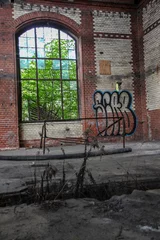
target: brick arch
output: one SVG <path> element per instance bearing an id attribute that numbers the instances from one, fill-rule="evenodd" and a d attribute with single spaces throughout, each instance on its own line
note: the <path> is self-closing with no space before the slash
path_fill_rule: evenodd
<path id="1" fill-rule="evenodd" d="M 14 21 L 14 27 L 16 32 L 28 25 L 30 25 L 37 22 L 42 21 L 49 20 L 61 25 L 71 32 L 76 36 L 79 37 L 81 34 L 81 30 L 80 25 L 79 25 L 73 20 L 63 15 L 55 13 L 47 12 L 33 12 L 21 16 Z"/>

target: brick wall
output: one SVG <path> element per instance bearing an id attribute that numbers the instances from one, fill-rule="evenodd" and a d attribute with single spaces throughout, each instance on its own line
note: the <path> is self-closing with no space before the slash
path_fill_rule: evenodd
<path id="1" fill-rule="evenodd" d="M 94 37 L 95 49 L 96 71 L 97 81 L 96 88 L 99 90 L 106 91 L 104 90 L 112 91 L 116 89 L 116 82 L 121 82 L 121 89 L 125 89 L 133 93 L 132 80 L 132 50 L 131 27 L 131 15 L 123 12 L 111 12 L 93 11 L 94 19 Z M 111 66 L 111 70 L 109 74 L 101 74 L 100 69 L 100 60 L 105 60 L 109 61 Z"/>
<path id="2" fill-rule="evenodd" d="M 143 9 L 143 17 L 144 51 L 144 61 L 145 69 L 146 91 L 147 97 L 146 101 L 148 113 L 149 138 L 152 139 L 160 139 L 160 130 L 159 126 L 160 120 L 160 40 L 159 42 L 160 36 L 160 1 L 150 1 Z"/>
<path id="3" fill-rule="evenodd" d="M 62 25 L 76 36 L 78 40 L 78 69 L 79 77 L 78 81 L 79 87 L 79 101 L 80 117 L 94 117 L 93 104 L 93 94 L 96 90 L 107 91 L 112 91 L 116 89 L 116 82 L 121 82 L 121 89 L 129 90 L 132 94 L 134 98 L 134 107 L 139 120 L 142 124 L 138 129 L 134 136 L 141 140 L 145 133 L 147 138 L 147 127 L 155 123 L 153 115 L 146 111 L 146 98 L 145 94 L 147 89 L 147 106 L 149 110 L 157 111 L 159 98 L 158 94 L 159 90 L 158 79 L 160 70 L 158 61 L 159 53 L 157 59 L 154 53 L 154 49 L 159 47 L 158 39 L 159 35 L 159 17 L 159 9 L 157 5 L 152 3 L 156 13 L 148 5 L 143 10 L 143 27 L 137 15 L 137 9 L 132 5 L 134 1 L 130 1 L 131 5 L 109 4 L 93 4 L 89 5 L 83 2 L 75 4 L 69 2 L 59 1 L 53 2 L 27 0 L 23 4 L 19 2 L 11 5 L 7 5 L 0 9 L 0 32 L 1 36 L 0 41 L 0 61 L 1 65 L 0 70 L 0 82 L 1 86 L 0 103 L 0 129 L 1 137 L 0 148 L 11 148 L 18 147 L 20 142 L 34 144 L 34 140 L 39 140 L 39 136 L 38 132 L 42 129 L 40 123 L 32 124 L 20 124 L 18 121 L 18 107 L 17 88 L 15 38 L 15 34 L 24 27 L 40 20 L 51 20 Z M 70 122 L 69 127 L 75 135 L 80 136 L 83 131 L 82 125 L 79 121 L 74 127 Z M 142 75 L 144 65 L 146 71 L 153 63 L 155 71 L 145 76 L 146 82 L 144 81 Z M 63 126 L 58 123 L 54 129 L 58 132 L 61 132 L 60 137 L 65 136 L 66 123 Z M 152 100 L 154 84 L 150 87 L 150 75 L 152 76 L 152 81 L 157 83 L 155 91 L 154 101 Z M 103 71 L 103 63 L 108 64 L 107 73 Z M 143 54 L 140 54 L 142 46 L 144 48 L 145 64 L 143 61 Z M 151 138 L 153 135 L 153 131 L 149 131 Z M 155 40 L 153 37 L 154 33 L 156 36 Z M 142 42 L 144 34 L 144 43 Z M 120 1 L 124 3 L 127 1 Z M 140 73 L 141 77 L 138 77 Z"/>
<path id="4" fill-rule="evenodd" d="M 54 123 L 48 122 L 47 125 L 47 137 L 61 138 L 68 137 L 82 137 L 82 125 L 80 121 L 75 121 L 71 122 L 67 121 L 69 122 L 58 122 Z M 42 132 L 42 127 L 43 123 L 21 123 L 21 132 L 20 130 L 21 141 L 38 140 L 40 140 L 40 135 Z"/>
<path id="5" fill-rule="evenodd" d="M 59 22 L 68 27 L 74 34 L 78 35 L 79 31 L 78 27 L 81 23 L 81 12 L 78 8 L 66 7 L 52 6 L 54 5 L 32 4 L 28 3 L 24 4 L 17 4 L 17 3 L 13 5 L 12 15 L 15 22 L 15 27 L 21 25 L 25 25 L 33 21 L 36 22 L 40 19 L 48 19 Z M 34 146 L 34 139 L 37 146 L 37 142 L 40 138 L 39 132 L 41 132 L 42 127 L 42 123 L 25 123 L 19 125 L 20 132 L 19 133 L 20 137 L 20 141 L 23 146 L 30 144 Z M 55 123 L 53 127 L 48 127 L 49 136 L 56 137 L 65 137 L 66 133 L 68 134 L 68 136 L 72 135 L 80 137 L 82 133 L 81 123 L 75 124 L 63 123 L 65 124 Z M 70 129 L 67 133 L 66 128 Z M 78 85 L 81 86 L 81 84 Z"/>
<path id="6" fill-rule="evenodd" d="M 81 12 L 79 8 L 66 7 L 62 7 L 49 5 L 33 4 L 28 3 L 24 4 L 25 3 L 21 4 L 15 3 L 13 6 L 13 18 L 15 19 L 19 18 L 19 17 L 32 12 L 40 12 L 40 11 L 44 12 L 57 13 L 61 15 L 65 16 L 73 20 L 77 23 L 80 24 L 81 22 Z"/>
<path id="7" fill-rule="evenodd" d="M 18 135 L 17 106 L 16 93 L 15 65 L 15 60 L 14 37 L 14 32 L 12 26 L 13 22 L 12 17 L 12 9 L 10 5 L 5 6 L 0 8 L 0 148 L 16 148 L 19 146 Z"/>

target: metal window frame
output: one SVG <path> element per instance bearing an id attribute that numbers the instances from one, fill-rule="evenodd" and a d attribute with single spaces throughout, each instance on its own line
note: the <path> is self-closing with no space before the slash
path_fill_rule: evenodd
<path id="1" fill-rule="evenodd" d="M 38 22 L 40 23 L 30 25 L 25 27 L 16 33 L 16 59 L 17 67 L 18 87 L 18 100 L 19 98 L 18 104 L 19 122 L 24 123 L 29 123 L 45 121 L 40 119 L 40 104 L 39 99 L 38 82 L 41 81 L 51 81 L 53 82 L 58 80 L 61 84 L 61 90 L 62 114 L 62 118 L 58 120 L 64 120 L 64 121 L 68 120 L 68 118 L 64 118 L 64 109 L 63 88 L 63 82 L 68 81 L 74 81 L 70 79 L 65 79 L 65 81 L 62 77 L 62 60 L 69 60 L 67 61 L 74 60 L 76 63 L 76 77 L 75 81 L 77 86 L 77 119 L 73 118 L 73 120 L 79 119 L 79 93 L 78 72 L 78 46 L 77 48 L 78 43 L 78 39 L 66 28 L 56 23 L 50 22 L 46 21 L 48 22 Z M 22 59 L 32 59 L 29 57 L 20 57 L 20 49 L 18 43 L 20 35 L 32 29 L 34 29 L 35 49 L 35 58 L 31 58 L 36 60 L 36 79 L 25 79 L 23 80 L 28 81 L 32 80 L 36 81 L 37 93 L 36 92 L 37 100 L 37 105 L 38 113 L 37 120 L 30 120 L 26 121 L 22 120 L 22 97 L 21 92 L 22 94 L 21 87 L 21 81 L 24 81 L 21 79 L 21 75 L 20 70 L 21 72 L 20 61 Z M 43 27 L 41 28 L 49 27 L 54 28 L 58 30 L 59 50 L 60 55 L 59 58 L 49 58 L 43 57 L 45 58 L 39 58 L 37 54 L 37 43 L 36 28 L 38 27 Z M 43 60 L 60 60 L 60 79 L 39 79 L 38 76 L 38 68 L 37 63 L 38 59 Z M 65 59 L 61 58 L 60 34 L 60 30 L 61 31 L 65 33 L 72 38 L 75 42 L 75 49 L 76 57 L 75 59 L 71 59 L 67 58 Z"/>

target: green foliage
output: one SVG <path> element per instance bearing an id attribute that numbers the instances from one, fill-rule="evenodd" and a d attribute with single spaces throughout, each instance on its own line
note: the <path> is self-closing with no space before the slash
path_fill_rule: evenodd
<path id="1" fill-rule="evenodd" d="M 35 54 L 31 59 L 20 58 L 21 89 L 22 103 L 22 120 L 25 121 L 33 120 L 62 119 L 76 119 L 78 116 L 78 108 L 77 85 L 77 77 L 75 53 L 75 41 L 72 39 L 63 40 L 53 39 L 52 41 L 44 45 L 45 58 L 36 58 Z M 37 55 L 39 50 L 37 47 Z"/>

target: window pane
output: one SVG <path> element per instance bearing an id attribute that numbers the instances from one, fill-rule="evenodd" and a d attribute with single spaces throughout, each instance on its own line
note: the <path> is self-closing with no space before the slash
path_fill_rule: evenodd
<path id="1" fill-rule="evenodd" d="M 23 69 L 21 68 L 25 69 L 28 69 L 29 66 L 28 59 L 20 59 L 20 68 Z"/>
<path id="2" fill-rule="evenodd" d="M 43 48 L 37 48 L 37 54 L 39 58 L 44 58 L 45 56 L 45 52 Z"/>
<path id="3" fill-rule="evenodd" d="M 26 32 L 22 34 L 21 33 L 20 38 L 22 37 L 26 38 L 27 37 L 27 33 Z"/>
<path id="4" fill-rule="evenodd" d="M 69 79 L 69 71 L 67 70 L 62 70 L 62 79 Z"/>
<path id="5" fill-rule="evenodd" d="M 70 81 L 67 81 L 63 82 L 63 100 L 64 118 L 67 119 L 67 118 L 70 119 L 77 118 L 78 116 L 78 105 L 77 90 L 71 90 L 70 85 Z"/>
<path id="6" fill-rule="evenodd" d="M 62 60 L 62 79 L 75 79 L 76 81 L 76 61 Z"/>
<path id="7" fill-rule="evenodd" d="M 36 35 L 38 39 L 39 37 L 42 38 L 44 37 L 44 31 L 42 27 L 38 28 L 37 26 L 36 31 Z"/>
<path id="8" fill-rule="evenodd" d="M 75 43 L 75 40 L 70 37 L 70 36 L 65 33 L 61 32 L 60 36 L 61 36 L 60 42 L 61 44 L 61 57 L 65 59 L 76 59 Z"/>
<path id="9" fill-rule="evenodd" d="M 28 48 L 28 55 L 26 56 L 30 57 L 34 57 L 35 59 L 35 48 Z"/>
<path id="10" fill-rule="evenodd" d="M 53 69 L 58 70 L 60 69 L 60 60 L 53 60 L 52 67 Z"/>
<path id="11" fill-rule="evenodd" d="M 45 69 L 45 60 L 37 60 L 37 65 L 38 69 Z"/>
<path id="12" fill-rule="evenodd" d="M 40 103 L 39 110 L 40 108 L 40 118 L 41 120 L 48 119 L 61 119 L 62 117 L 62 101 L 61 86 L 59 81 L 49 81 L 43 82 L 45 81 L 39 81 L 38 83 L 38 87 Z"/>
<path id="13" fill-rule="evenodd" d="M 22 120 L 25 121 L 38 120 L 38 116 L 37 101 L 37 92 L 36 81 L 31 81 L 33 80 L 27 81 L 23 80 L 25 81 L 21 81 L 21 85 L 22 103 Z"/>
<path id="14" fill-rule="evenodd" d="M 35 29 L 30 29 L 32 30 L 28 30 L 26 33 L 28 38 L 29 37 L 35 37 L 34 30 Z"/>
<path id="15" fill-rule="evenodd" d="M 68 49 L 69 49 L 75 50 L 75 40 L 71 39 L 72 40 L 68 40 Z"/>
<path id="16" fill-rule="evenodd" d="M 20 60 L 21 74 L 21 79 L 36 79 L 36 64 L 35 60 L 31 59 L 22 59 Z"/>
<path id="17" fill-rule="evenodd" d="M 66 43 L 69 43 L 65 40 L 60 40 L 61 54 L 61 58 L 66 59 L 70 58 L 69 57 L 68 50 L 68 44 Z"/>
<path id="18" fill-rule="evenodd" d="M 41 79 L 47 80 L 48 79 L 52 79 L 52 80 L 56 79 L 60 79 L 60 70 L 56 70 L 44 69 L 39 69 L 38 72 L 38 78 Z"/>
<path id="19" fill-rule="evenodd" d="M 54 28 L 51 29 L 52 35 L 53 40 L 54 39 L 58 39 L 58 30 Z"/>
<path id="20" fill-rule="evenodd" d="M 75 81 L 70 81 L 70 90 L 74 90 L 77 91 L 77 82 Z"/>
<path id="21" fill-rule="evenodd" d="M 60 70 L 53 70 L 52 73 L 52 79 L 60 79 Z"/>
<path id="22" fill-rule="evenodd" d="M 59 58 L 59 41 L 54 39 L 54 40 L 51 41 L 46 44 L 45 45 L 45 49 L 46 57 L 49 58 Z"/>
<path id="23" fill-rule="evenodd" d="M 22 47 L 27 47 L 27 39 L 25 38 L 20 37 L 19 40 L 19 46 Z"/>
<path id="24" fill-rule="evenodd" d="M 35 38 L 29 38 L 27 39 L 28 41 L 28 47 L 35 47 Z"/>
<path id="25" fill-rule="evenodd" d="M 71 59 L 76 59 L 76 55 L 75 50 L 73 50 L 69 49 L 68 54 L 68 58 Z"/>
<path id="26" fill-rule="evenodd" d="M 60 32 L 60 38 L 63 39 L 68 39 L 68 35 L 65 33 L 61 31 Z"/>
<path id="27" fill-rule="evenodd" d="M 31 30 L 30 30 L 23 34 L 19 37 L 19 42 L 20 50 L 19 48 L 20 56 L 21 57 L 31 57 L 35 56 L 35 42 L 34 29 L 33 29 Z"/>
<path id="28" fill-rule="evenodd" d="M 51 33 L 52 33 L 52 29 L 48 27 L 44 27 L 44 38 L 52 38 Z"/>
<path id="29" fill-rule="evenodd" d="M 70 59 L 69 64 L 69 79 L 75 79 L 76 81 L 77 77 L 77 72 L 76 65 L 76 61 L 71 61 Z"/>
<path id="30" fill-rule="evenodd" d="M 40 48 L 44 48 L 45 42 L 44 43 L 44 38 L 37 38 L 37 47 Z"/>
<path id="31" fill-rule="evenodd" d="M 20 57 L 35 57 L 35 48 L 26 48 L 20 47 Z"/>
<path id="32" fill-rule="evenodd" d="M 62 70 L 68 70 L 69 68 L 69 61 L 67 60 L 62 60 Z"/>
<path id="33" fill-rule="evenodd" d="M 77 85 L 77 73 L 76 50 L 75 40 L 66 33 L 57 29 L 50 27 L 37 27 L 27 31 L 20 36 L 18 44 L 19 49 L 20 72 L 22 95 L 22 120 L 28 121 L 31 120 L 57 119 L 78 118 L 78 108 Z"/>
<path id="34" fill-rule="evenodd" d="M 41 69 L 43 70 L 38 70 L 38 78 L 41 79 L 50 79 L 51 78 L 50 73 L 48 69 Z"/>
<path id="35" fill-rule="evenodd" d="M 28 52 L 27 48 L 22 48 L 21 46 L 19 50 L 20 52 L 20 57 L 28 57 Z"/>
<path id="36" fill-rule="evenodd" d="M 60 79 L 60 61 L 58 60 L 37 60 L 38 66 L 38 78 L 41 79 Z"/>

